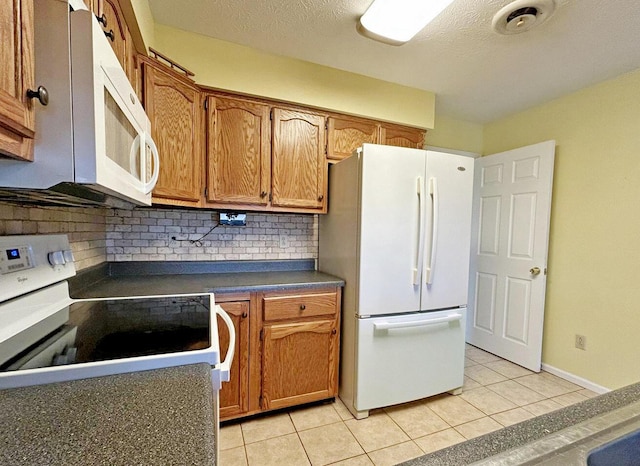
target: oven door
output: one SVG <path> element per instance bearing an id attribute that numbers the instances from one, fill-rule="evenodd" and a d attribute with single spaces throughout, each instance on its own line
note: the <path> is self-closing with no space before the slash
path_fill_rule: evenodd
<path id="1" fill-rule="evenodd" d="M 235 331 L 230 317 L 215 303 L 213 293 L 160 296 L 122 297 L 98 299 L 70 300 L 65 308 L 67 319 L 52 332 L 46 333 L 50 328 L 41 332 L 41 338 L 25 347 L 19 346 L 20 342 L 6 338 L 0 344 L 0 349 L 9 356 L 0 367 L 0 389 L 57 382 L 198 363 L 206 363 L 212 365 L 212 380 L 214 388 L 219 389 L 221 382 L 229 380 L 229 372 L 235 346 Z M 229 328 L 230 344 L 225 360 L 221 362 L 217 324 L 218 314 Z M 35 301 L 40 291 L 30 295 L 32 309 Z M 47 314 L 58 315 L 55 309 L 49 309 Z M 12 305 L 15 310 L 21 307 L 19 302 Z M 0 316 L 4 313 L 2 304 L 0 308 Z"/>
<path id="2" fill-rule="evenodd" d="M 74 124 L 74 157 L 76 182 L 90 184 L 97 189 L 145 205 L 151 205 L 151 192 L 158 180 L 159 168 L 159 158 L 157 148 L 151 136 L 150 122 L 125 73 L 93 15 L 88 10 L 77 10 L 70 13 L 72 91 Z"/>

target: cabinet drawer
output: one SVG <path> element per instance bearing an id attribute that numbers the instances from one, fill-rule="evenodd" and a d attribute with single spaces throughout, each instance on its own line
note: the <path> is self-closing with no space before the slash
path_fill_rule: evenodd
<path id="1" fill-rule="evenodd" d="M 321 293 L 263 297 L 263 319 L 267 321 L 293 319 L 316 316 L 331 316 L 336 314 L 336 292 Z"/>

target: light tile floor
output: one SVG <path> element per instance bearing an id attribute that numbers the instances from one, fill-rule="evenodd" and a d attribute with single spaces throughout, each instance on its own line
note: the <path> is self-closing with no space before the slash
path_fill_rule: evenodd
<path id="1" fill-rule="evenodd" d="M 380 466 L 393 465 L 454 444 L 531 418 L 595 396 L 595 393 L 546 372 L 535 373 L 472 346 L 466 345 L 465 382 L 462 395 L 456 396 L 445 394 L 410 403 L 372 411 L 367 419 L 355 420 L 339 399 L 333 402 L 288 411 L 223 425 L 221 429 L 220 448 L 220 466 L 268 466 L 327 465 L 358 466 L 373 465 Z"/>

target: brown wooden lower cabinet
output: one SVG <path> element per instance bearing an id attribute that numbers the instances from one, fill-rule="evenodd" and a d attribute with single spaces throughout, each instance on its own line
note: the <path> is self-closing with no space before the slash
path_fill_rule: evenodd
<path id="1" fill-rule="evenodd" d="M 266 325 L 263 330 L 263 352 L 262 371 L 263 393 L 262 400 L 264 409 L 276 409 L 328 398 L 335 396 L 337 388 L 337 366 L 339 342 L 335 320 L 328 321 L 324 320 L 319 321 L 315 321 Z"/>
<path id="2" fill-rule="evenodd" d="M 223 383 L 220 393 L 220 420 L 237 418 L 261 412 L 336 397 L 338 388 L 339 343 L 341 287 L 330 287 L 318 289 L 291 289 L 266 292 L 248 293 L 244 296 L 216 294 L 216 301 L 232 318 L 236 332 L 236 346 L 229 382 Z M 223 322 L 218 318 L 220 345 L 222 357 L 226 354 L 229 343 L 229 335 Z"/>
<path id="3" fill-rule="evenodd" d="M 229 383 L 223 383 L 219 396 L 220 416 L 224 418 L 234 417 L 248 412 L 248 385 L 249 375 L 248 371 L 249 357 L 249 301 L 218 303 L 229 315 L 233 321 L 236 337 L 234 358 L 231 367 Z M 218 325 L 221 354 L 221 360 L 225 357 L 229 347 L 229 332 L 222 319 L 218 317 Z"/>

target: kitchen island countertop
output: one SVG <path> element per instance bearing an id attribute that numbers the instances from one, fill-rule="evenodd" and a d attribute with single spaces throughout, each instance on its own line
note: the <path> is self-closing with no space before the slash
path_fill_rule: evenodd
<path id="1" fill-rule="evenodd" d="M 49 465 L 69 466 L 80 465 L 104 466 L 147 465 L 213 465 L 215 461 L 215 445 L 214 402 L 210 367 L 207 363 L 184 366 L 12 389 L 0 390 L 0 464 L 16 466 Z"/>
<path id="2" fill-rule="evenodd" d="M 606 432 L 617 424 L 625 424 L 627 418 L 638 418 L 636 406 L 640 400 L 640 383 L 636 383 L 552 412 L 531 419 L 402 463 L 402 466 L 450 466 L 476 464 L 498 465 L 503 464 L 536 464 L 573 449 L 581 441 L 596 438 L 602 431 Z M 560 456 L 553 464 L 574 465 L 574 458 L 570 456 Z"/>

